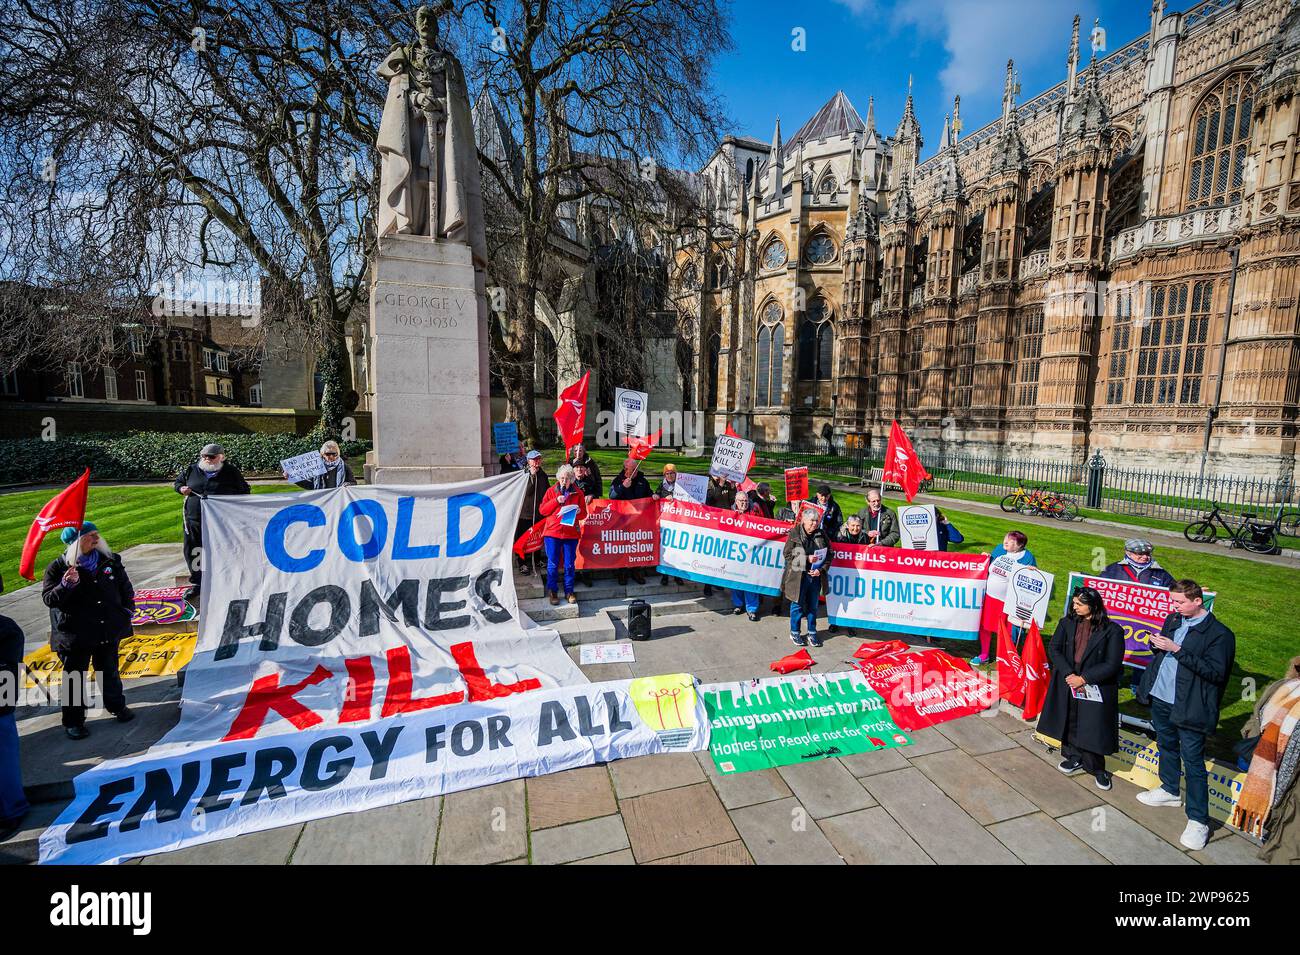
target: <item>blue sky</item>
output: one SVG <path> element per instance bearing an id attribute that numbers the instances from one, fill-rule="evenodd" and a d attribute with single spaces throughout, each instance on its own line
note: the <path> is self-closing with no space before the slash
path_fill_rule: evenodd
<path id="1" fill-rule="evenodd" d="M 1020 73 L 1021 102 L 1064 79 L 1073 15 L 1080 14 L 1083 64 L 1090 55 L 1089 34 L 1097 16 L 1106 32 L 1106 53 L 1117 49 L 1149 30 L 1149 0 L 803 0 L 799 4 L 772 0 L 731 0 L 731 30 L 736 49 L 716 60 L 716 81 L 734 125 L 730 131 L 770 142 L 776 117 L 781 116 L 783 136 L 788 137 L 838 89 L 843 89 L 865 120 L 869 95 L 875 96 L 877 128 L 891 135 L 903 111 L 908 74 L 913 74 L 915 106 L 925 143 L 923 159 L 937 150 L 944 115 L 951 111 L 953 93 L 960 94 L 963 136 L 999 117 L 1006 61 L 1013 58 Z M 805 30 L 806 51 L 791 49 L 796 27 Z M 1186 10 L 1195 4 L 1171 0 L 1169 10 Z"/>

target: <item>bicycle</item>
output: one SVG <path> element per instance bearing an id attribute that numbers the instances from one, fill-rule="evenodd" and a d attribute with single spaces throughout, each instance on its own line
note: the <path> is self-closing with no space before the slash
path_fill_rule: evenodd
<path id="1" fill-rule="evenodd" d="M 1056 491 L 1040 490 L 1034 494 L 1022 509 L 1022 513 L 1038 515 L 1069 522 L 1079 519 L 1080 515 L 1078 505 L 1068 498 Z"/>
<path id="2" fill-rule="evenodd" d="M 1277 540 L 1278 533 L 1283 521 L 1284 509 L 1280 508 L 1272 523 L 1266 524 L 1255 519 L 1254 513 L 1242 513 L 1240 522 L 1234 527 L 1224 517 L 1224 509 L 1213 501 L 1213 509 L 1187 525 L 1183 534 L 1192 543 L 1213 543 L 1219 539 L 1218 526 L 1227 533 L 1231 548 L 1240 548 L 1261 554 L 1273 554 L 1280 550 Z"/>
<path id="3" fill-rule="evenodd" d="M 1000 503 L 1001 509 L 1007 513 L 1022 512 L 1022 508 L 1031 502 L 1033 496 L 1044 491 L 1045 487 L 1036 487 L 1028 490 L 1024 487 L 1023 482 L 1018 482 L 1014 491 L 1004 496 Z"/>

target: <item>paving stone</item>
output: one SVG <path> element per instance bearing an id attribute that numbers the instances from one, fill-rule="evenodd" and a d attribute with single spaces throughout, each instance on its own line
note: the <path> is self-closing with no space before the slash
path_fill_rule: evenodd
<path id="1" fill-rule="evenodd" d="M 624 849 L 615 852 L 576 861 L 566 864 L 573 865 L 636 865 L 634 856 L 630 849 Z"/>
<path id="2" fill-rule="evenodd" d="M 987 711 L 980 715 L 979 718 L 1008 736 L 1032 729 L 1035 723 L 1025 721 L 1017 715 L 1001 709 Z"/>
<path id="3" fill-rule="evenodd" d="M 1024 748 L 1018 746 L 1013 749 L 995 752 L 978 757 L 978 761 L 1028 799 L 1049 816 L 1056 817 L 1069 814 L 1102 803 L 1099 795 L 1075 784 L 1072 779 L 1059 772 L 1054 765 L 1048 765 Z"/>
<path id="4" fill-rule="evenodd" d="M 863 780 L 863 784 L 908 834 L 939 864 L 1004 864 L 1017 862 L 1016 857 L 992 836 L 918 769 L 914 766 L 903 770 L 871 776 Z"/>
<path id="5" fill-rule="evenodd" d="M 426 865 L 432 863 L 438 828 L 440 797 L 432 797 L 351 813 L 347 813 L 307 822 L 290 861 L 295 865 L 330 865 L 337 864 L 360 865 Z"/>
<path id="6" fill-rule="evenodd" d="M 1195 860 L 1204 864 L 1227 865 L 1266 865 L 1258 856 L 1259 847 L 1248 839 L 1234 832 L 1230 832 L 1227 838 L 1211 839 L 1206 848 L 1193 854 Z"/>
<path id="7" fill-rule="evenodd" d="M 1034 812 L 1036 806 L 1014 790 L 971 756 L 959 749 L 930 755 L 913 761 L 913 766 L 919 769 L 981 825 L 986 825 Z"/>
<path id="8" fill-rule="evenodd" d="M 1115 806 L 1107 805 L 1082 811 L 1059 819 L 1059 823 L 1111 862 L 1117 864 L 1160 865 L 1186 865 L 1195 863 L 1188 855 L 1136 822 Z"/>
<path id="9" fill-rule="evenodd" d="M 755 862 L 760 865 L 843 865 L 844 861 L 834 847 L 795 798 L 780 800 L 733 810 L 730 817 Z"/>
<path id="10" fill-rule="evenodd" d="M 855 776 L 861 778 L 880 773 L 905 768 L 909 765 L 901 750 L 897 748 L 890 748 L 838 757 L 839 762 Z"/>
<path id="11" fill-rule="evenodd" d="M 434 860 L 437 865 L 460 864 L 481 865 L 506 861 L 526 855 L 528 843 L 525 804 L 525 785 L 523 779 L 506 782 L 450 794 L 445 797 Z"/>
<path id="12" fill-rule="evenodd" d="M 144 858 L 141 864 L 148 865 L 286 865 L 303 829 L 303 823 L 259 832 L 249 833 L 232 838 L 184 848 Z"/>
<path id="13" fill-rule="evenodd" d="M 754 865 L 753 861 L 742 840 L 717 846 L 700 849 L 648 863 L 650 865 Z"/>
<path id="14" fill-rule="evenodd" d="M 696 754 L 698 761 L 725 807 L 729 810 L 790 797 L 791 791 L 776 769 L 772 769 L 725 775 L 718 773 L 711 756 L 706 750 Z"/>
<path id="15" fill-rule="evenodd" d="M 1034 813 L 990 825 L 988 830 L 1027 864 L 1054 865 L 1107 865 L 1104 858 L 1049 816 L 1042 813 Z"/>
<path id="16" fill-rule="evenodd" d="M 778 771 L 801 803 L 813 817 L 818 819 L 876 806 L 875 801 L 853 774 L 835 759 L 822 759 L 781 767 Z"/>
<path id="17" fill-rule="evenodd" d="M 903 747 L 898 751 L 908 760 L 932 753 L 955 749 L 955 744 L 932 727 L 928 727 L 907 732 L 913 741 L 910 746 Z"/>
<path id="18" fill-rule="evenodd" d="M 849 865 L 934 865 L 933 861 L 881 806 L 822 820 L 819 824 L 827 838 Z"/>
<path id="19" fill-rule="evenodd" d="M 618 811 L 607 768 L 602 765 L 569 770 L 526 779 L 529 828 L 536 830 L 609 815 Z"/>
<path id="20" fill-rule="evenodd" d="M 943 723 L 935 727 L 939 733 L 953 742 L 964 751 L 974 756 L 1012 748 L 1017 745 L 1002 729 L 995 725 L 992 718 L 985 718 L 978 715 L 972 715 Z"/>
<path id="21" fill-rule="evenodd" d="M 694 753 L 674 753 L 653 755 L 617 760 L 609 765 L 617 797 L 621 800 L 655 792 L 693 784 L 704 781 L 705 775 Z"/>
<path id="22" fill-rule="evenodd" d="M 1183 807 L 1152 807 L 1138 801 L 1137 794 L 1143 790 L 1129 781 L 1114 776 L 1112 782 L 1112 790 L 1105 792 L 1096 789 L 1094 778 L 1084 774 L 1070 777 L 1071 782 L 1098 796 L 1104 802 L 1118 809 L 1128 817 L 1182 852 L 1179 840 L 1186 826 L 1187 819 Z M 1210 838 L 1222 837 L 1222 830 L 1214 826 Z"/>
<path id="23" fill-rule="evenodd" d="M 621 802 L 620 808 L 626 824 L 629 841 L 639 864 L 733 841 L 738 837 L 723 805 L 709 783 L 702 782 L 694 785 L 645 795 Z"/>
<path id="24" fill-rule="evenodd" d="M 1019 733 L 1008 735 L 1011 739 L 1024 749 L 1032 754 L 1038 759 L 1054 768 L 1062 759 L 1058 750 L 1050 749 L 1043 743 L 1036 739 L 1034 730 L 1027 730 Z"/>
<path id="25" fill-rule="evenodd" d="M 627 849 L 629 844 L 623 820 L 619 815 L 615 814 L 535 831 L 532 835 L 532 860 L 535 865 L 555 865 L 605 855 Z"/>

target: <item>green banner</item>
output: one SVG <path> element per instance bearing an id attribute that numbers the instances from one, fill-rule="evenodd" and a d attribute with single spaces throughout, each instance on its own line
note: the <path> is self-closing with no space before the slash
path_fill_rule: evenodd
<path id="1" fill-rule="evenodd" d="M 717 769 L 724 775 L 908 745 L 913 741 L 894 723 L 882 698 L 855 672 L 827 674 L 801 673 L 770 679 L 701 686 L 700 691 L 711 725 L 710 750 Z"/>

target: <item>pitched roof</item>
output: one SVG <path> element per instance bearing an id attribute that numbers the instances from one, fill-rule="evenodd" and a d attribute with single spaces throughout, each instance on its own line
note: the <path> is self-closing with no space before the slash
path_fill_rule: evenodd
<path id="1" fill-rule="evenodd" d="M 837 91 L 835 95 L 820 108 L 786 143 L 783 152 L 788 155 L 796 151 L 800 143 L 806 143 L 837 136 L 850 136 L 853 132 L 865 132 L 865 124 L 843 91 Z"/>

